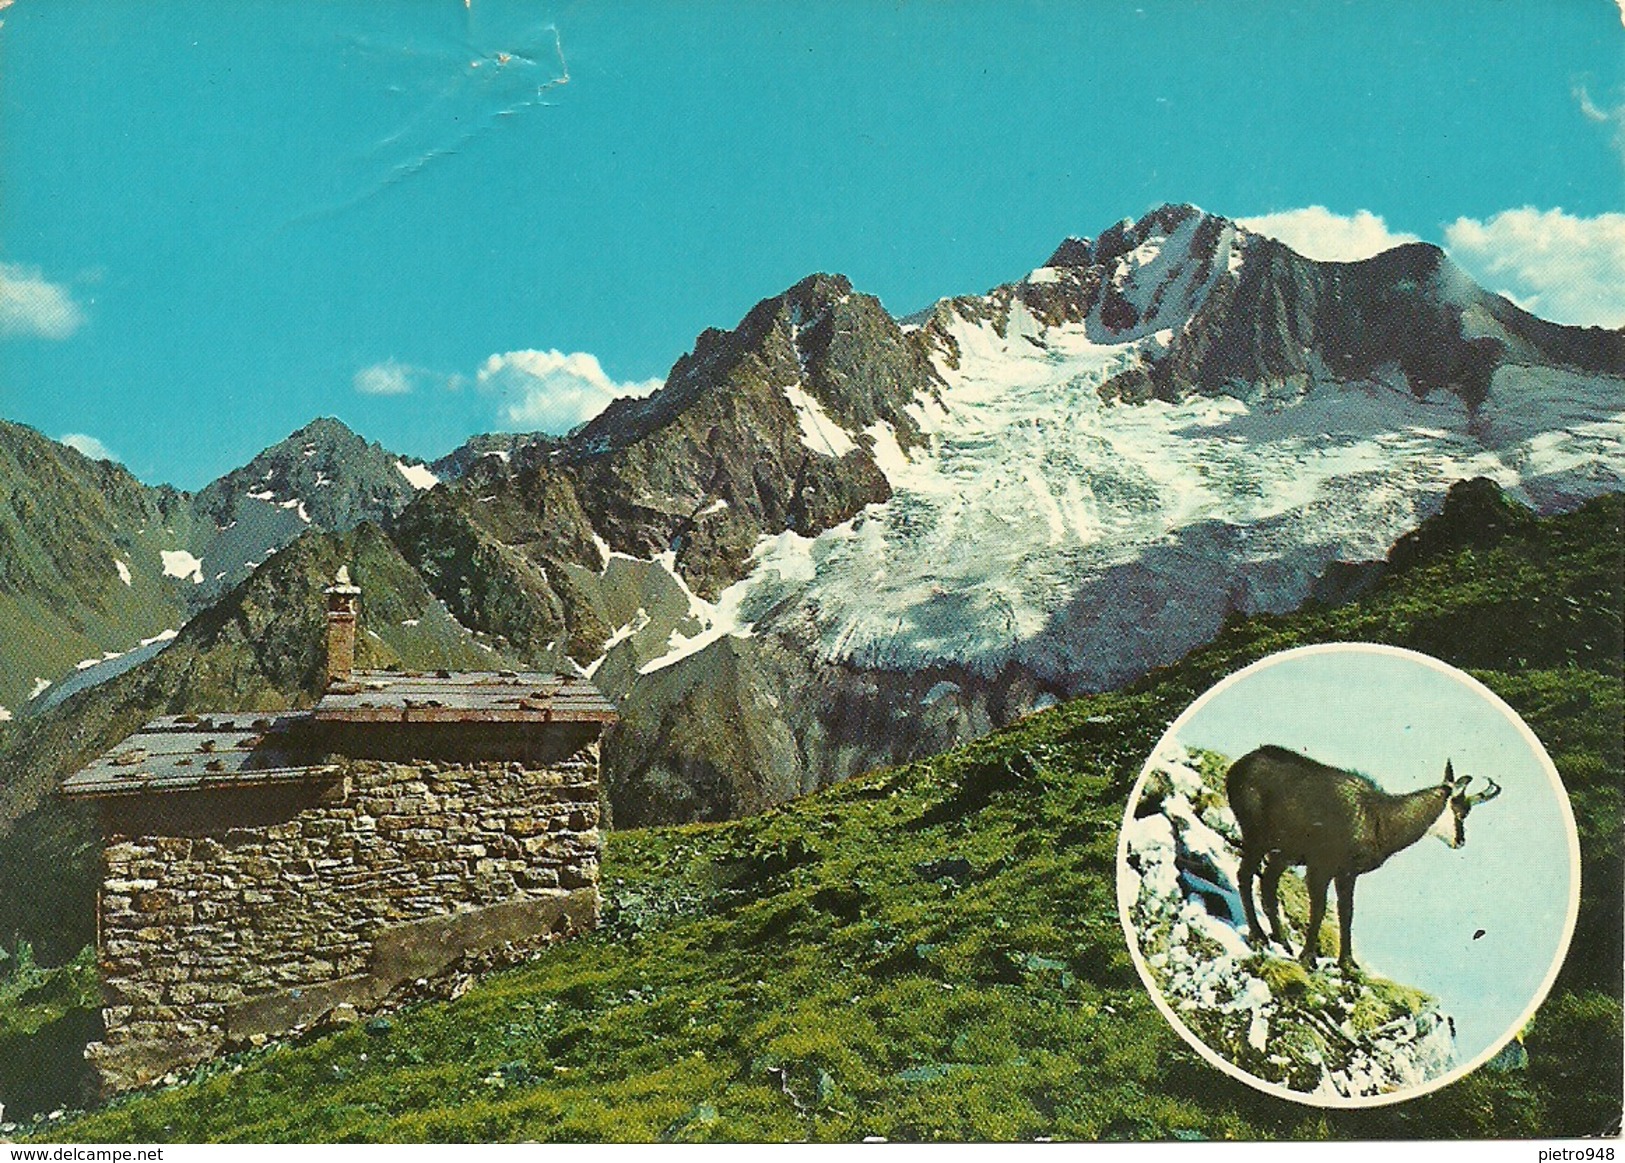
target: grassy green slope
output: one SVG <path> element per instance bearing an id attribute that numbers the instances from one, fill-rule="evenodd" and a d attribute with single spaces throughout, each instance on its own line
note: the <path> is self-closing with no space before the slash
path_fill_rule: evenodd
<path id="1" fill-rule="evenodd" d="M 613 834 L 607 842 L 605 928 L 480 984 L 452 1004 L 426 1004 L 397 1015 L 388 1029 L 353 1029 L 223 1062 L 185 1086 L 131 1097 L 51 1132 L 80 1140 L 755 1139 L 919 1139 L 1573 1136 L 1618 1126 L 1621 1085 L 1621 526 L 1625 503 L 1614 496 L 1550 521 L 1511 520 L 1487 538 L 1445 512 L 1423 554 L 1351 606 L 1235 622 L 1209 647 L 1127 689 L 1048 711 L 943 757 L 865 776 L 750 820 Z M 1175 1036 L 1151 1006 L 1126 953 L 1113 898 L 1119 816 L 1141 764 L 1168 721 L 1215 678 L 1273 651 L 1303 643 L 1352 638 L 1423 648 L 1472 671 L 1518 710 L 1544 740 L 1567 784 L 1581 828 L 1585 888 L 1575 943 L 1552 994 L 1526 1033 L 1527 1068 L 1476 1074 L 1423 1099 L 1381 1109 L 1321 1111 L 1266 1097 L 1212 1070 Z"/>

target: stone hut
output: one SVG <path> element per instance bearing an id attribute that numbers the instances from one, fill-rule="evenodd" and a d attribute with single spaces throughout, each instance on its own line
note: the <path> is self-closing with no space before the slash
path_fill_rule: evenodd
<path id="1" fill-rule="evenodd" d="M 313 710 L 269 716 L 232 712 L 159 717 L 64 783 L 62 795 L 100 804 L 105 859 L 96 920 L 106 1033 L 85 1051 L 108 1093 L 143 1085 L 170 1070 L 340 1014 L 383 1008 L 399 986 L 439 975 L 468 958 L 495 958 L 597 926 L 599 907 L 599 738 L 615 711 L 587 681 L 537 673 L 413 673 L 352 670 L 359 592 L 343 574 L 328 592 L 328 687 Z"/>

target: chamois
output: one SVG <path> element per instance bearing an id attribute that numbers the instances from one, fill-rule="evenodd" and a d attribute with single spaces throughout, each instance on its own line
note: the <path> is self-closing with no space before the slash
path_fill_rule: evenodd
<path id="1" fill-rule="evenodd" d="M 1465 791 L 1471 776 L 1456 777 L 1448 760 L 1441 784 L 1404 794 L 1386 793 L 1367 777 L 1327 765 L 1280 747 L 1266 744 L 1231 764 L 1226 776 L 1226 794 L 1243 836 L 1238 884 L 1252 941 L 1260 945 L 1265 939 L 1255 908 L 1252 883 L 1256 875 L 1274 939 L 1291 951 L 1277 908 L 1280 875 L 1289 867 L 1304 865 L 1311 910 L 1300 961 L 1312 969 L 1318 952 L 1328 884 L 1336 884 L 1341 938 L 1339 964 L 1346 971 L 1354 972 L 1351 933 L 1356 878 L 1432 832 L 1454 849 L 1465 844 L 1464 822 L 1471 808 L 1500 794 L 1501 788 L 1491 779 L 1485 791 L 1470 795 Z"/>

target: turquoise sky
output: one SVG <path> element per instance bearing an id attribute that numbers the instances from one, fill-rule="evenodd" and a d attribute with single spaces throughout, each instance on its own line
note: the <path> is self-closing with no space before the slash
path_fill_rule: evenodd
<path id="1" fill-rule="evenodd" d="M 1370 647 L 1291 654 L 1240 679 L 1217 694 L 1180 727 L 1177 737 L 1183 745 L 1215 750 L 1234 759 L 1265 743 L 1284 746 L 1331 765 L 1363 771 L 1390 792 L 1411 791 L 1439 782 L 1449 760 L 1457 774 L 1476 777 L 1469 790 L 1483 790 L 1487 776 L 1502 786 L 1502 795 L 1469 813 L 1464 847 L 1454 850 L 1430 836 L 1396 855 L 1380 868 L 1358 878 L 1353 938 L 1356 958 L 1367 970 L 1432 992 L 1456 1020 L 1458 1052 L 1465 1063 L 1512 1030 L 1541 985 L 1559 950 L 1578 873 L 1570 858 L 1570 833 L 1561 792 L 1512 715 L 1473 686 L 1408 654 Z M 1327 926 L 1336 925 L 1335 892 L 1329 893 Z"/>
<path id="2" fill-rule="evenodd" d="M 706 326 L 732 326 L 753 303 L 815 270 L 840 270 L 900 313 L 1022 275 L 1069 233 L 1089 233 L 1165 201 L 1189 201 L 1234 218 L 1326 207 L 1281 227 L 1337 238 L 1414 235 L 1443 243 L 1484 282 L 1571 322 L 1625 323 L 1624 28 L 1609 0 L 1484 3 L 714 3 L 527 4 L 489 0 L 350 1 L 14 0 L 0 17 L 0 416 L 101 441 L 143 478 L 197 486 L 318 414 L 333 414 L 400 451 L 434 456 L 477 430 L 568 426 L 620 390 L 647 390 Z"/>

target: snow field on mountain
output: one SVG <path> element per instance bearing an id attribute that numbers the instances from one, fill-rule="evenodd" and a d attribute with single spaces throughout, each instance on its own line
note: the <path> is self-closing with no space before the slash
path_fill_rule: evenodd
<path id="1" fill-rule="evenodd" d="M 1348 380 L 1306 350 L 1307 374 L 1233 386 L 1226 394 L 1128 404 L 1101 399 L 1100 387 L 1114 376 L 1161 361 L 1196 327 L 1214 290 L 1239 277 L 1256 237 L 1196 213 L 1151 222 L 1150 236 L 1099 266 L 1109 288 L 1080 323 L 1050 327 L 1005 287 L 965 310 L 948 301 L 920 316 L 939 340 L 933 363 L 942 383 L 909 408 L 927 443 L 905 453 L 886 421 L 857 432 L 843 427 L 807 389 L 799 309 L 790 322 L 803 379 L 779 388 L 794 410 L 800 443 L 819 457 L 867 452 L 891 485 L 892 496 L 810 539 L 783 532 L 760 538 L 745 577 L 707 603 L 687 590 L 670 552 L 663 563 L 688 601 L 688 618 L 644 633 L 625 625 L 605 644 L 606 651 L 641 633 L 638 654 L 665 638 L 665 652 L 638 668 L 648 675 L 730 636 L 781 635 L 822 661 L 907 672 L 949 665 L 991 678 L 1013 663 L 1046 685 L 1075 694 L 1119 685 L 1211 638 L 1229 612 L 1283 612 L 1300 606 L 1331 561 L 1372 561 L 1437 509 L 1452 482 L 1482 475 L 1543 511 L 1625 485 L 1625 381 L 1554 370 L 1503 367 L 1474 412 L 1452 391 L 1417 397 L 1397 362 Z M 1076 268 L 1045 266 L 1028 274 L 1028 283 L 1057 285 L 1079 276 Z"/>
<path id="2" fill-rule="evenodd" d="M 1087 334 L 1098 341 L 1108 338 L 1121 342 L 1152 336 L 1158 331 L 1181 328 L 1213 289 L 1220 277 L 1240 273 L 1244 233 L 1226 221 L 1219 232 L 1205 278 L 1194 246 L 1205 215 L 1191 214 L 1168 235 L 1156 234 L 1115 260 L 1110 282 L 1134 307 L 1139 320 L 1133 327 L 1116 332 L 1107 327 L 1102 317 L 1106 302 L 1104 297 L 1094 305 L 1086 326 Z"/>
<path id="3" fill-rule="evenodd" d="M 915 669 L 948 662 L 991 675 L 1011 660 L 1080 690 L 1110 685 L 1173 658 L 1211 634 L 1228 609 L 1281 611 L 1296 607 L 1331 560 L 1373 560 L 1434 510 L 1451 482 L 1482 474 L 1540 505 L 1545 494 L 1522 484 L 1565 473 L 1568 494 L 1621 487 L 1625 398 L 1580 377 L 1507 368 L 1476 418 L 1452 393 L 1416 397 L 1396 366 L 1361 382 L 1341 382 L 1322 369 L 1299 396 L 1251 405 L 1231 396 L 1126 404 L 1104 402 L 1096 391 L 1106 379 L 1160 353 L 1169 341 L 1165 328 L 1121 344 L 1092 342 L 1090 325 L 1047 329 L 1017 300 L 1001 336 L 990 324 L 952 320 L 958 367 L 939 360 L 940 400 L 922 398 L 912 410 L 930 444 L 905 455 L 884 422 L 861 434 L 895 492 L 892 498 L 794 548 L 795 568 L 787 568 L 787 533 L 761 541 L 751 574 L 710 604 L 693 599 L 699 635 L 673 635 L 672 651 L 643 670 L 659 669 L 725 635 L 811 624 L 820 657 L 882 668 Z M 809 448 L 836 454 L 853 435 L 789 389 Z M 1144 251 L 1138 271 L 1178 250 L 1170 240 Z M 1162 299 L 1189 304 L 1202 290 L 1187 288 Z M 1181 259 L 1174 286 L 1194 265 Z"/>
<path id="4" fill-rule="evenodd" d="M 725 636 L 750 637 L 754 629 L 754 611 L 762 610 L 761 601 L 781 586 L 810 582 L 817 574 L 811 554 L 816 541 L 788 530 L 759 540 L 752 558 L 752 571 L 748 577 L 722 591 L 713 603 L 695 595 L 677 570 L 674 550 L 658 556 L 655 561 L 672 577 L 689 603 L 689 617 L 700 628 L 694 633 L 685 633 L 681 627 L 672 630 L 665 653 L 639 667 L 639 675 L 647 675 L 694 655 Z M 605 654 L 617 643 L 612 640 L 604 646 Z"/>
<path id="5" fill-rule="evenodd" d="M 818 537 L 808 553 L 815 570 L 808 582 L 760 570 L 747 581 L 753 597 L 742 606 L 774 605 L 794 594 L 816 624 L 822 656 L 884 667 L 916 668 L 949 661 L 992 672 L 1014 656 L 1056 677 L 1079 669 L 1075 651 L 1027 650 L 1088 587 L 1194 526 L 1215 522 L 1238 530 L 1222 560 L 1268 558 L 1284 537 L 1269 524 L 1289 520 L 1330 555 L 1373 557 L 1424 515 L 1409 498 L 1419 484 L 1443 492 L 1439 472 L 1413 463 L 1420 447 L 1453 463 L 1473 459 L 1472 441 L 1408 432 L 1404 420 L 1458 428 L 1464 418 L 1437 406 L 1414 406 L 1402 392 L 1336 393 L 1303 404 L 1279 434 L 1238 400 L 1198 398 L 1179 404 L 1115 405 L 1098 398 L 1099 384 L 1140 360 L 1142 343 L 1097 345 L 1079 328 L 1045 330 L 1018 302 L 1001 337 L 989 326 L 958 323 L 959 367 L 940 367 L 946 384 L 940 402 L 925 400 L 914 409 L 930 447 L 906 456 L 884 425 L 868 430 L 875 460 L 893 486 L 894 497 Z M 1277 605 L 1296 604 L 1312 580 L 1295 571 Z M 1339 482 L 1367 476 L 1350 495 L 1340 495 Z M 1108 586 L 1103 599 L 1126 598 L 1122 585 Z M 1107 644 L 1084 640 L 1072 644 L 1086 652 Z M 1246 544 L 1253 525 L 1262 535 L 1256 547 Z M 1339 513 L 1357 502 L 1361 513 Z"/>
<path id="6" fill-rule="evenodd" d="M 800 384 L 785 385 L 782 390 L 796 412 L 802 445 L 817 454 L 838 458 L 852 451 L 857 446 L 851 435 L 830 417 L 819 402 L 803 389 Z"/>
<path id="7" fill-rule="evenodd" d="M 1549 508 L 1568 499 L 1625 489 L 1625 378 L 1585 375 L 1558 369 L 1506 366 L 1495 371 L 1487 398 L 1476 417 L 1475 429 L 1487 443 L 1501 449 L 1501 460 L 1527 500 L 1539 508 Z"/>

